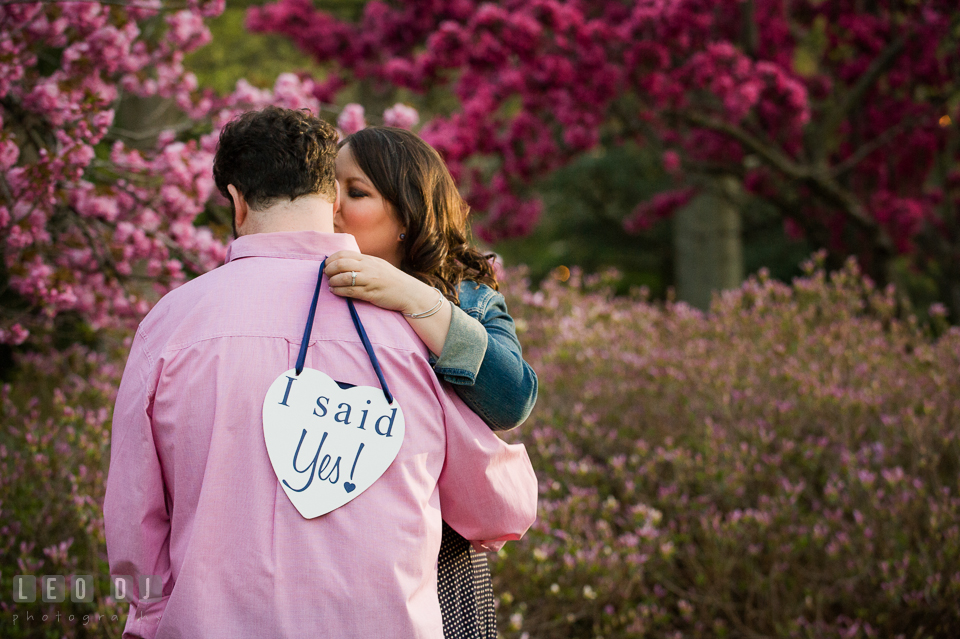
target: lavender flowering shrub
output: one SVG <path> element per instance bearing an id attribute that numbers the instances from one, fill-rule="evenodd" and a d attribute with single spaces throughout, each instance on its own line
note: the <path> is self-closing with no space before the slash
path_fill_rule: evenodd
<path id="1" fill-rule="evenodd" d="M 46 355 L 21 355 L 16 382 L 0 386 L 0 586 L 0 636 L 7 638 L 30 637 L 120 637 L 127 606 L 118 606 L 109 596 L 102 505 L 109 458 L 110 416 L 124 361 L 119 351 L 112 357 L 76 346 Z M 63 603 L 41 603 L 39 579 L 44 575 L 93 575 L 96 581 L 95 596 L 91 603 L 73 603 L 68 595 Z M 14 603 L 13 575 L 33 575 L 38 579 L 35 603 Z"/>
<path id="2" fill-rule="evenodd" d="M 932 327 L 900 313 L 892 290 L 877 291 L 852 264 L 830 276 L 810 263 L 806 276 L 787 286 L 762 276 L 716 298 L 708 315 L 681 303 L 654 304 L 638 299 L 613 299 L 600 279 L 547 284 L 541 292 L 531 292 L 523 281 L 508 282 L 507 293 L 527 356 L 541 378 L 540 398 L 531 419 L 508 438 L 526 443 L 542 486 L 539 519 L 523 542 L 507 545 L 494 564 L 501 633 L 510 638 L 607 637 L 958 637 L 960 626 L 960 329 L 945 326 L 940 308 L 932 308 Z"/>

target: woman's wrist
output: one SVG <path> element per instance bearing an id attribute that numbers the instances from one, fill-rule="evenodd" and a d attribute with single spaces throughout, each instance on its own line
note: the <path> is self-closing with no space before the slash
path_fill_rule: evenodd
<path id="1" fill-rule="evenodd" d="M 422 319 L 430 317 L 440 311 L 444 303 L 445 298 L 442 292 L 435 287 L 430 287 L 437 294 L 437 299 L 433 306 L 424 311 L 413 313 L 404 312 L 403 314 L 407 317 L 413 319 Z"/>
<path id="2" fill-rule="evenodd" d="M 409 308 L 402 309 L 404 318 L 417 334 L 433 355 L 438 356 L 443 350 L 450 325 L 452 310 L 452 304 L 438 290 L 416 279 L 418 286 L 410 291 L 409 301 L 404 305 Z"/>
<path id="3" fill-rule="evenodd" d="M 402 314 L 408 318 L 414 318 L 428 312 L 436 306 L 438 301 L 438 297 L 443 297 L 441 293 L 435 288 L 411 276 L 407 275 L 410 281 L 411 286 L 405 296 L 406 302 L 400 310 Z"/>

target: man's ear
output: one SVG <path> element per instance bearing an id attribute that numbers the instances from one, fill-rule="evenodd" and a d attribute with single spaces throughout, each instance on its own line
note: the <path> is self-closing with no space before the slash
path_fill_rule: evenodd
<path id="1" fill-rule="evenodd" d="M 340 186 L 339 181 L 335 180 L 335 199 L 333 203 L 333 210 L 335 214 L 339 208 L 340 204 L 341 190 Z"/>
<path id="2" fill-rule="evenodd" d="M 228 184 L 227 188 L 233 202 L 234 207 L 234 227 L 238 233 L 248 217 L 249 209 L 245 199 L 242 194 L 238 191 L 234 185 Z"/>

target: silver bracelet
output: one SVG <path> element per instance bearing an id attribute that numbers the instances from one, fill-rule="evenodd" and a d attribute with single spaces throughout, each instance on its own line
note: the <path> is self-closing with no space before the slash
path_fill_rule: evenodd
<path id="1" fill-rule="evenodd" d="M 445 298 L 441 291 L 435 287 L 430 287 L 438 292 L 439 298 L 435 306 L 428 310 L 421 313 L 407 314 L 409 313 L 403 313 L 404 316 L 414 319 L 418 319 L 430 317 L 439 311 Z"/>

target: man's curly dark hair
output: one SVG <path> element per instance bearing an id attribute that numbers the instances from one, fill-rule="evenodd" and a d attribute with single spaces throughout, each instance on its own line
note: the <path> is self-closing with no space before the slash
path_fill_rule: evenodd
<path id="1" fill-rule="evenodd" d="M 213 166 L 213 172 L 217 189 L 231 201 L 227 186 L 232 183 L 245 199 L 252 211 L 263 210 L 281 201 L 292 200 L 308 194 L 322 194 L 332 202 L 336 197 L 335 174 L 338 135 L 331 125 L 306 110 L 287 109 L 270 106 L 258 111 L 246 112 L 228 123 L 221 132 Z"/>

